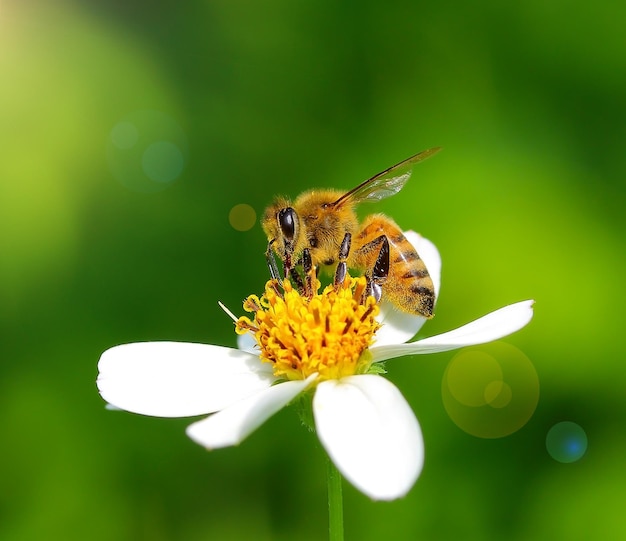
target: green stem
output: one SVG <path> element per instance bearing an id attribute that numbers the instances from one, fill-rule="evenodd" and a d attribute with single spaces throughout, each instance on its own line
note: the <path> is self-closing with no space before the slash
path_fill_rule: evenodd
<path id="1" fill-rule="evenodd" d="M 329 537 L 330 541 L 343 541 L 343 512 L 342 489 L 342 479 L 341 475 L 329 457 L 327 455 L 327 475 L 328 493 L 329 515 Z"/>

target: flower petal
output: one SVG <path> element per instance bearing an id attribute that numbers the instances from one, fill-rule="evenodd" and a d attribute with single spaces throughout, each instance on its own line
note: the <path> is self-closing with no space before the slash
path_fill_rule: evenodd
<path id="1" fill-rule="evenodd" d="M 376 335 L 376 346 L 401 343 L 405 342 L 414 337 L 428 319 L 403 312 L 384 300 L 380 305 L 380 313 L 377 319 L 383 325 Z M 413 231 L 408 231 L 403 234 L 414 247 L 426 265 L 434 285 L 436 299 L 438 298 L 441 280 L 441 258 L 435 245 L 429 240 Z"/>
<path id="2" fill-rule="evenodd" d="M 209 449 L 215 449 L 239 444 L 243 440 L 270 417 L 285 406 L 301 392 L 306 389 L 318 374 L 313 374 L 305 380 L 289 381 L 280 383 L 242 400 L 200 421 L 191 424 L 186 431 L 188 436 L 197 443 Z"/>
<path id="3" fill-rule="evenodd" d="M 259 357 L 232 348 L 194 343 L 166 342 L 146 342 L 126 344 L 114 347 L 103 353 L 98 364 L 99 372 L 97 384 L 102 397 L 115 407 L 140 414 L 164 417 L 182 417 L 214 412 L 270 386 L 275 381 L 270 364 L 260 362 Z"/>
<path id="4" fill-rule="evenodd" d="M 389 345 L 371 348 L 373 363 L 405 355 L 435 353 L 490 342 L 508 335 L 524 327 L 532 318 L 533 314 L 532 305 L 535 301 L 527 300 L 504 307 L 463 326 L 454 330 L 435 336 L 405 344 Z"/>
<path id="5" fill-rule="evenodd" d="M 345 478 L 366 495 L 377 500 L 390 500 L 404 496 L 414 484 L 421 471 L 423 463 L 423 441 L 419 425 L 410 407 L 398 389 L 386 379 L 375 375 L 359 375 L 319 383 L 313 401 L 313 409 L 318 436 L 330 457 Z"/>
<path id="6" fill-rule="evenodd" d="M 255 356 L 259 356 L 260 350 L 256 341 L 252 333 L 249 332 L 243 335 L 237 335 L 237 345 L 238 349 L 254 354 Z"/>
<path id="7" fill-rule="evenodd" d="M 398 309 L 388 301 L 382 300 L 379 304 L 379 315 L 377 318 L 378 322 L 382 325 L 375 335 L 375 346 L 403 343 L 414 337 L 427 320 L 426 318 L 403 312 Z"/>

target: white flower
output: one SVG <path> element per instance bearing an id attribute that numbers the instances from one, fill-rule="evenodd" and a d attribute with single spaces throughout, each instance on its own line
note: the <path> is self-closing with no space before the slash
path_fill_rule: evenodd
<path id="1" fill-rule="evenodd" d="M 374 499 L 391 500 L 406 495 L 418 477 L 423 466 L 424 446 L 418 421 L 400 391 L 384 377 L 367 371 L 371 364 L 401 356 L 439 352 L 497 340 L 524 327 L 532 319 L 532 301 L 524 301 L 504 307 L 453 331 L 413 342 L 407 342 L 421 327 L 426 319 L 401 313 L 382 303 L 378 319 L 380 329 L 374 317 L 379 307 L 360 304 L 357 323 L 367 330 L 353 334 L 360 340 L 358 347 L 352 344 L 329 348 L 331 353 L 296 374 L 292 374 L 293 357 L 262 359 L 250 333 L 239 337 L 240 349 L 193 343 L 161 342 L 133 343 L 114 347 L 104 352 L 99 362 L 98 388 L 103 398 L 114 407 L 141 414 L 165 417 L 179 417 L 212 414 L 188 426 L 187 435 L 209 450 L 238 444 L 271 416 L 306 390 L 314 392 L 312 404 L 316 431 L 322 444 L 343 476 L 362 492 Z M 435 245 L 410 231 L 407 236 L 427 264 L 438 296 L 441 262 Z M 276 355 L 285 353 L 278 322 L 291 329 L 293 325 L 291 315 L 273 320 L 264 340 L 280 344 Z M 334 316 L 326 316 L 326 329 L 322 328 L 319 335 L 323 342 L 346 337 L 328 328 Z M 357 347 L 350 369 L 344 369 L 344 360 L 335 365 L 335 356 L 350 352 Z M 289 348 L 296 348 L 316 339 L 297 335 Z M 310 313 L 306 323 L 316 327 Z M 286 370 L 276 372 L 281 361 Z"/>

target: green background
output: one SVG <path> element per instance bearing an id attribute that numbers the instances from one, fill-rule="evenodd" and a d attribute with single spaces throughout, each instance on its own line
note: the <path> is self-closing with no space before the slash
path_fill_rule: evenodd
<path id="1" fill-rule="evenodd" d="M 441 144 L 445 151 L 417 167 L 411 181 L 399 195 L 361 211 L 386 211 L 404 228 L 417 230 L 437 243 L 443 257 L 443 285 L 436 318 L 423 329 L 425 336 L 451 329 L 506 304 L 536 298 L 535 318 L 527 328 L 505 340 L 531 359 L 541 383 L 537 411 L 525 426 L 508 437 L 481 440 L 453 424 L 442 403 L 442 377 L 455 352 L 390 361 L 388 377 L 401 389 L 422 424 L 426 448 L 425 471 L 406 499 L 376 504 L 349 486 L 345 487 L 346 539 L 511 539 L 618 539 L 626 535 L 622 508 L 626 497 L 625 368 L 622 339 L 624 316 L 624 199 L 626 168 L 626 47 L 623 36 L 624 6 L 616 2 L 445 2 L 215 1 L 162 2 L 8 0 L 0 3 L 0 432 L 0 538 L 10 540 L 324 540 L 327 528 L 324 459 L 319 446 L 290 409 L 280 412 L 239 447 L 208 453 L 185 437 L 186 419 L 157 419 L 106 410 L 95 386 L 97 358 L 106 348 L 123 342 L 166 339 L 234 345 L 232 324 L 216 305 L 219 299 L 238 313 L 243 296 L 260 291 L 267 276 L 263 255 L 265 240 L 258 224 L 245 233 L 232 228 L 227 217 L 234 204 L 249 203 L 259 215 L 275 193 L 294 195 L 312 186 L 347 188 L 418 151 Z M 113 129 L 138 111 L 158 111 L 141 125 L 140 146 L 169 137 L 179 150 L 147 166 L 163 176 L 153 182 L 142 174 L 140 153 L 125 160 L 110 146 Z M 546 451 L 546 433 L 558 421 L 576 422 L 586 433 L 590 444 L 582 460 L 564 465 Z"/>

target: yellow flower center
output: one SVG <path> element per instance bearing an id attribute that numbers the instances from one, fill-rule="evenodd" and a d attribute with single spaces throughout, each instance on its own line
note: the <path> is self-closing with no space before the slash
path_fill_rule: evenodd
<path id="1" fill-rule="evenodd" d="M 267 282 L 264 295 L 260 299 L 253 294 L 244 301 L 244 310 L 254 314 L 254 318 L 240 317 L 236 323 L 237 334 L 253 333 L 261 352 L 260 356 L 263 361 L 273 363 L 274 374 L 278 377 L 291 380 L 302 380 L 314 373 L 320 374 L 317 382 L 367 372 L 371 363 L 368 347 L 372 344 L 374 335 L 380 326 L 375 319 L 379 309 L 374 298 L 370 296 L 364 298 L 366 283 L 365 277 L 353 278 L 348 276 L 342 285 L 336 288 L 330 284 L 319 294 L 320 282 L 315 280 L 317 293 L 310 297 L 300 294 L 288 281 L 284 281 L 283 292 L 274 279 Z"/>

